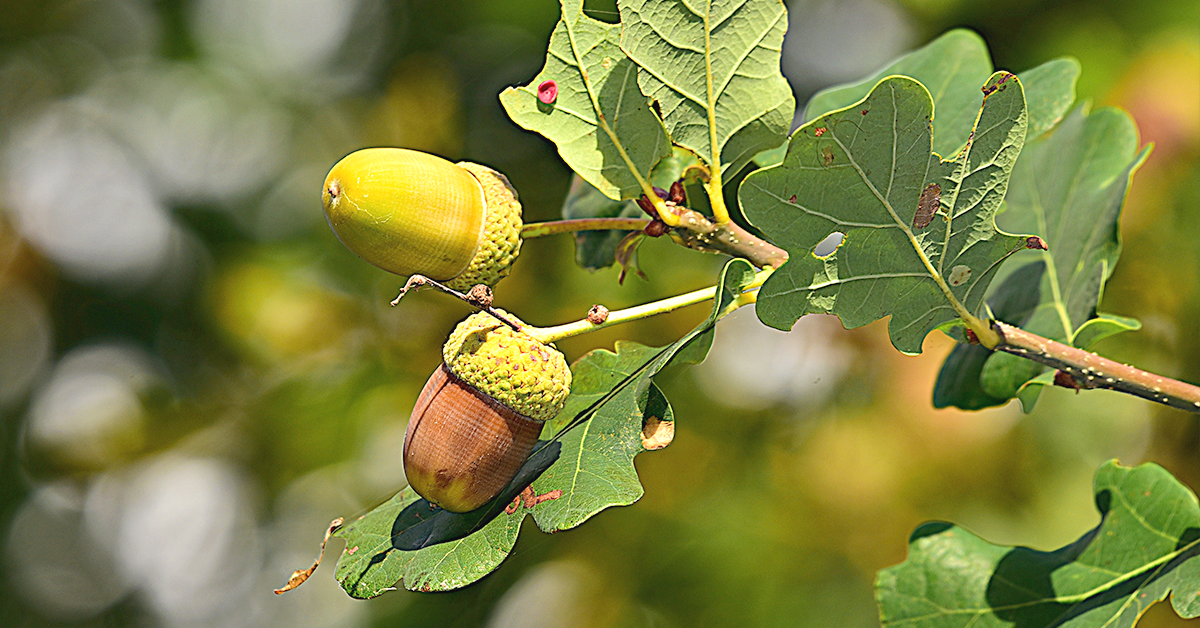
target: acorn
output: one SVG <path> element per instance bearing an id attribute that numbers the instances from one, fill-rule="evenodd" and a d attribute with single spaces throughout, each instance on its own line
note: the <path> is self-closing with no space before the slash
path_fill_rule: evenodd
<path id="1" fill-rule="evenodd" d="M 477 312 L 457 325 L 443 348 L 443 363 L 431 376 L 419 396 L 409 421 L 403 451 L 405 473 L 411 487 L 424 498 L 452 512 L 469 512 L 487 503 L 502 491 L 529 457 L 545 422 L 559 414 L 570 391 L 571 375 L 563 353 L 525 333 L 516 331 L 486 312 Z M 500 315 L 522 324 L 501 310 Z"/>
<path id="2" fill-rule="evenodd" d="M 507 274 L 520 249 L 521 207 L 515 191 L 504 175 L 483 165 L 466 162 L 455 164 L 428 153 L 398 148 L 371 148 L 355 151 L 338 162 L 327 175 L 322 194 L 326 219 L 339 240 L 355 254 L 377 267 L 402 276 L 422 274 L 463 292 L 477 284 L 493 285 Z"/>

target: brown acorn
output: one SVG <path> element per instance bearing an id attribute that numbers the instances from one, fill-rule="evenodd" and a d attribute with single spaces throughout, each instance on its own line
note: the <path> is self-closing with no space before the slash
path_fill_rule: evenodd
<path id="1" fill-rule="evenodd" d="M 419 495 L 452 512 L 466 512 L 481 507 L 501 492 L 528 458 L 546 420 L 554 417 L 562 408 L 569 393 L 571 375 L 563 354 L 523 332 L 516 331 L 485 312 L 476 313 L 458 325 L 443 348 L 444 363 L 432 374 L 418 398 L 408 424 L 403 453 L 405 471 L 409 484 Z"/>

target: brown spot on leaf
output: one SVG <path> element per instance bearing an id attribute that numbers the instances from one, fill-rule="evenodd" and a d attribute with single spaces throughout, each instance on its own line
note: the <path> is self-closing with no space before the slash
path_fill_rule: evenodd
<path id="1" fill-rule="evenodd" d="M 326 545 L 333 532 L 340 528 L 344 520 L 340 517 L 332 521 L 324 536 L 324 538 L 321 544 L 319 554 L 312 566 L 304 570 L 297 570 L 292 573 L 287 583 L 284 587 L 274 590 L 274 593 L 278 595 L 294 589 L 302 584 L 315 572 L 322 560 Z M 353 549 L 357 550 L 357 546 Z"/>
<path id="2" fill-rule="evenodd" d="M 823 165 L 828 166 L 832 165 L 834 161 L 834 153 L 832 147 L 828 146 L 824 146 L 821 151 L 822 157 L 822 161 Z"/>
<path id="3" fill-rule="evenodd" d="M 940 207 L 940 185 L 936 183 L 930 183 L 925 187 L 920 196 L 917 210 L 914 216 L 913 223 L 914 228 L 919 229 L 923 229 L 929 225 L 933 216 Z"/>
<path id="4" fill-rule="evenodd" d="M 674 436 L 674 425 L 673 421 L 663 421 L 656 417 L 651 416 L 646 418 L 641 434 L 642 446 L 645 450 L 651 451 L 664 448 L 670 444 Z"/>
<path id="5" fill-rule="evenodd" d="M 562 491 L 558 489 L 552 490 L 544 494 L 538 495 L 531 486 L 527 486 L 514 500 L 505 510 L 505 514 L 514 514 L 522 506 L 529 509 L 541 503 L 557 499 L 562 496 Z"/>
<path id="6" fill-rule="evenodd" d="M 972 270 L 967 266 L 959 264 L 953 267 L 948 275 L 947 280 L 950 285 L 956 287 L 964 284 L 972 277 Z"/>
<path id="7" fill-rule="evenodd" d="M 1025 248 L 1039 250 L 1048 250 L 1048 246 L 1042 238 L 1038 236 L 1029 236 L 1026 240 Z"/>

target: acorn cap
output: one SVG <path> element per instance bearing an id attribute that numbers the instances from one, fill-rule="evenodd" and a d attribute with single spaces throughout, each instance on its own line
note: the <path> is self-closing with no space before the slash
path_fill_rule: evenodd
<path id="1" fill-rule="evenodd" d="M 527 334 L 515 331 L 486 312 L 477 312 L 461 322 L 452 333 L 443 348 L 444 363 L 455 376 L 522 415 L 538 421 L 553 419 L 562 408 L 570 391 L 571 373 L 562 353 Z M 520 323 L 510 315 L 501 311 L 505 315 Z"/>
<path id="2" fill-rule="evenodd" d="M 464 271 L 446 283 L 449 287 L 464 292 L 478 284 L 494 285 L 508 274 L 520 250 L 522 222 L 522 208 L 518 200 L 516 191 L 503 174 L 485 166 L 468 162 L 458 162 L 458 166 L 473 175 L 481 185 L 486 199 L 486 211 L 484 233 L 474 257 Z"/>

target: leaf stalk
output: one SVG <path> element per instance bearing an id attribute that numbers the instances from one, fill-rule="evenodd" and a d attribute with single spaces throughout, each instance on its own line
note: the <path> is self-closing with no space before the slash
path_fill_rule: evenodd
<path id="1" fill-rule="evenodd" d="M 524 225 L 521 230 L 521 238 L 527 239 L 565 233 L 608 230 L 637 231 L 643 230 L 652 220 L 639 218 L 582 218 L 532 223 Z"/>
<path id="2" fill-rule="evenodd" d="M 545 344 L 602 329 L 623 323 L 638 320 L 665 313 L 714 298 L 719 287 L 715 285 L 687 293 L 625 309 L 610 311 L 606 319 L 600 322 L 587 317 L 577 321 L 556 326 L 543 328 L 526 325 L 522 330 Z M 756 291 L 775 270 L 768 267 L 756 274 L 754 279 L 731 305 L 731 310 L 752 303 L 756 300 L 745 295 Z"/>

